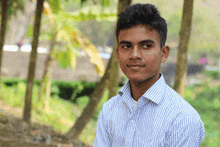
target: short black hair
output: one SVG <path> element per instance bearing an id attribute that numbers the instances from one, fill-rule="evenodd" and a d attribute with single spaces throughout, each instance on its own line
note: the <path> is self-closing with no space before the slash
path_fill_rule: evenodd
<path id="1" fill-rule="evenodd" d="M 127 6 L 125 10 L 121 14 L 117 15 L 119 16 L 119 18 L 117 22 L 116 32 L 117 42 L 120 30 L 123 30 L 131 28 L 138 25 L 142 25 L 146 26 L 150 28 L 150 30 L 157 30 L 160 36 L 160 47 L 162 48 L 165 44 L 167 36 L 167 25 L 165 19 L 161 17 L 159 12 L 155 6 L 151 4 L 140 4 L 138 3 L 131 6 Z"/>

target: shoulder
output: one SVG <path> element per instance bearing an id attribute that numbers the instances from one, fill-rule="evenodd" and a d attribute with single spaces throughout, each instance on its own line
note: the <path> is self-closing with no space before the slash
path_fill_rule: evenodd
<path id="1" fill-rule="evenodd" d="M 200 118 L 199 114 L 192 105 L 191 105 L 183 98 L 174 90 L 170 87 L 171 86 L 166 85 L 165 97 L 164 97 L 168 103 L 169 103 L 170 107 L 174 108 L 177 113 L 180 114 L 180 113 L 184 115 L 191 115 L 195 117 L 196 116 Z"/>
<path id="2" fill-rule="evenodd" d="M 167 85 L 164 99 L 168 102 L 168 106 L 170 110 L 171 111 L 167 113 L 174 113 L 170 115 L 172 115 L 171 126 L 170 131 L 177 132 L 178 129 L 180 132 L 184 132 L 184 129 L 186 132 L 187 128 L 189 132 L 193 131 L 193 130 L 198 133 L 202 136 L 204 136 L 204 123 L 203 123 L 199 114 L 193 106 L 191 105 L 177 93 L 177 92 Z"/>

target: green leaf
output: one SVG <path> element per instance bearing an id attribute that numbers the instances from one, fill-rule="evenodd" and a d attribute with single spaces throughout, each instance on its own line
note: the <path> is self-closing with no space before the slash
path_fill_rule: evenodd
<path id="1" fill-rule="evenodd" d="M 61 55 L 60 67 L 64 68 L 68 68 L 70 66 L 71 56 L 71 55 L 67 53 L 69 52 L 62 52 Z"/>
<path id="2" fill-rule="evenodd" d="M 62 9 L 61 6 L 61 1 L 59 0 L 48 0 L 49 3 L 52 11 L 52 13 L 56 14 Z"/>
<path id="3" fill-rule="evenodd" d="M 33 25 L 29 25 L 29 27 L 28 27 L 26 32 L 25 37 L 29 38 L 32 37 L 33 33 Z"/>
<path id="4" fill-rule="evenodd" d="M 72 44 L 74 48 L 79 48 L 80 46 L 79 42 L 75 39 L 73 39 L 72 43 L 74 44 Z"/>
<path id="5" fill-rule="evenodd" d="M 106 6 L 110 6 L 110 0 L 101 0 L 101 4 L 103 7 Z"/>

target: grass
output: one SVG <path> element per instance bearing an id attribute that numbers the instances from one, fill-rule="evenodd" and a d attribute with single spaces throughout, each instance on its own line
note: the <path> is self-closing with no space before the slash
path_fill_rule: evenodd
<path id="1" fill-rule="evenodd" d="M 200 147 L 206 147 L 213 146 L 211 147 L 220 146 L 220 116 L 217 114 L 220 114 L 220 84 L 214 87 L 209 84 L 205 81 L 203 81 L 202 84 L 194 86 L 186 87 L 185 94 L 184 98 L 198 111 L 204 123 L 205 129 L 205 137 Z M 32 111 L 32 120 L 39 123 L 53 126 L 55 130 L 65 133 L 70 129 L 78 118 L 89 101 L 89 97 L 87 96 L 81 97 L 77 100 L 77 104 L 71 103 L 56 96 L 51 97 L 49 104 L 50 110 L 48 111 L 44 110 L 42 102 L 37 104 L 38 86 L 34 86 L 33 90 Z M 24 83 L 20 83 L 15 87 L 8 87 L 4 85 L 1 86 L 2 101 L 3 101 L 13 107 L 19 107 L 23 108 L 24 104 L 25 90 L 26 86 Z M 79 138 L 82 141 L 88 144 L 92 145 L 94 141 L 96 132 L 96 125 L 99 113 L 101 109 L 103 104 L 107 101 L 108 97 L 108 90 L 106 90 L 100 103 L 98 107 L 98 110 L 92 120 L 87 124 L 85 128 L 82 132 Z"/>

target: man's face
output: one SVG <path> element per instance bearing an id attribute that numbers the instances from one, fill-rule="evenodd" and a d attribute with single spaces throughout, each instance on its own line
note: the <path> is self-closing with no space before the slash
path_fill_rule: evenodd
<path id="1" fill-rule="evenodd" d="M 121 30 L 119 33 L 118 40 L 119 45 L 117 49 L 117 57 L 119 61 L 120 66 L 125 75 L 127 76 L 130 81 L 144 81 L 152 77 L 157 74 L 158 75 L 160 74 L 159 73 L 161 62 L 165 62 L 167 57 L 164 58 L 163 47 L 161 50 L 160 45 L 160 38 L 159 34 L 156 30 L 152 30 L 150 31 L 147 27 L 142 25 L 139 25 L 125 30 Z"/>

